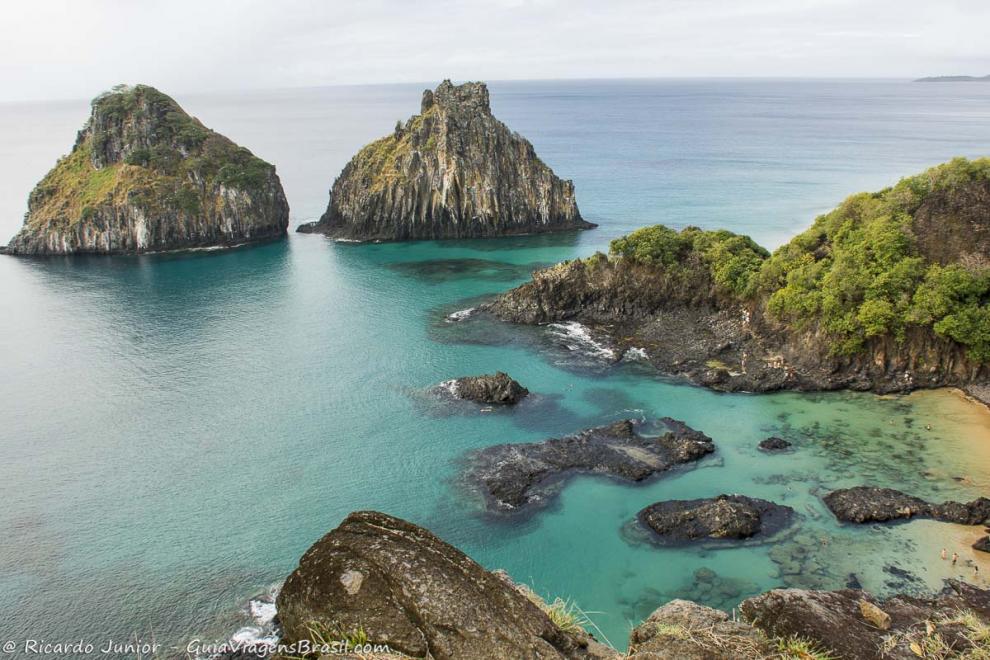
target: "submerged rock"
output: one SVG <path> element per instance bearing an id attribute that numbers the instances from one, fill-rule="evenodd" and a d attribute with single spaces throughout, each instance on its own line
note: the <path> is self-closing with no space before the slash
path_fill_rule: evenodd
<path id="1" fill-rule="evenodd" d="M 529 505 L 544 503 L 559 491 L 568 476 L 578 473 L 590 473 L 606 475 L 630 481 L 641 481 L 678 465 L 693 462 L 714 451 L 714 445 L 711 438 L 679 421 L 663 417 L 667 431 L 659 437 L 645 437 L 637 434 L 630 419 L 605 426 L 589 429 L 576 434 L 535 443 L 506 444 L 487 447 L 470 454 L 464 476 L 466 483 L 483 494 L 491 510 L 519 509 Z"/>
<path id="2" fill-rule="evenodd" d="M 738 495 L 723 495 L 714 498 L 657 502 L 641 510 L 637 516 L 640 522 L 655 532 L 657 541 L 663 543 L 680 543 L 701 540 L 737 540 L 749 538 L 761 533 L 770 534 L 789 524 L 793 517 L 793 509 L 765 500 Z"/>
<path id="3" fill-rule="evenodd" d="M 191 248 L 226 247 L 285 236 L 290 212 L 275 168 L 188 115 L 174 100 L 151 87 L 140 85 L 133 87 L 119 87 L 94 99 L 90 118 L 79 133 L 71 153 L 61 159 L 30 194 L 24 226 L 7 247 L 8 254 L 134 253 Z"/>
<path id="4" fill-rule="evenodd" d="M 791 447 L 793 445 L 789 441 L 773 436 L 775 437 L 770 437 L 762 441 L 758 444 L 758 449 L 767 452 L 774 452 L 783 451 Z"/>
<path id="5" fill-rule="evenodd" d="M 298 227 L 300 232 L 318 232 L 339 239 L 381 241 L 486 237 L 582 229 L 595 226 L 581 218 L 575 201 L 573 183 L 559 179 L 537 156 L 531 144 L 496 119 L 491 112 L 486 84 L 475 82 L 454 86 L 449 80 L 423 94 L 421 113 L 396 126 L 394 133 L 369 144 L 353 157 L 333 184 L 329 206 L 319 221 Z"/>
<path id="6" fill-rule="evenodd" d="M 444 384 L 455 397 L 485 404 L 508 405 L 516 404 L 529 394 L 529 390 L 503 372 L 499 371 L 492 375 L 471 376 L 458 378 Z"/>
<path id="7" fill-rule="evenodd" d="M 823 498 L 826 505 L 838 519 L 844 522 L 858 523 L 881 522 L 919 517 L 960 524 L 973 525 L 980 524 L 990 521 L 990 499 L 982 497 L 967 503 L 962 503 L 951 501 L 939 504 L 934 504 L 894 489 L 860 486 L 833 491 Z"/>
<path id="8" fill-rule="evenodd" d="M 508 581 L 484 568 L 428 531 L 410 523 L 378 512 L 356 512 L 348 516 L 340 525 L 313 545 L 301 558 L 299 565 L 286 581 L 277 598 L 277 613 L 283 630 L 283 644 L 312 639 L 313 630 L 325 631 L 327 639 L 341 639 L 362 630 L 371 644 L 387 644 L 392 653 L 438 660 L 468 658 L 613 658 L 618 655 L 598 644 L 582 630 L 566 631 L 555 625 L 541 607 Z"/>

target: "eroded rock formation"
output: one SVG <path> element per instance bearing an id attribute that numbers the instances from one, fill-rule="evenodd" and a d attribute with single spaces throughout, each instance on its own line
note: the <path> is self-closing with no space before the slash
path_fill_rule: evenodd
<path id="1" fill-rule="evenodd" d="M 771 534 L 789 524 L 793 518 L 793 509 L 765 500 L 738 495 L 723 495 L 712 498 L 689 500 L 674 500 L 658 502 L 645 508 L 638 513 L 637 519 L 653 532 L 658 543 L 672 544 L 703 540 L 742 540 L 761 534 Z"/>
<path id="2" fill-rule="evenodd" d="M 151 87 L 140 85 L 133 87 L 119 87 L 93 100 L 91 117 L 83 127 L 70 154 L 62 158 L 30 194 L 24 226 L 7 247 L 8 254 L 135 253 L 205 247 L 224 247 L 279 238 L 287 232 L 289 208 L 275 168 L 188 115 L 174 100 Z"/>
<path id="3" fill-rule="evenodd" d="M 341 240 L 384 241 L 484 237 L 583 229 L 595 226 L 581 219 L 575 200 L 573 183 L 558 178 L 537 156 L 532 145 L 495 118 L 491 112 L 486 84 L 475 82 L 454 86 L 449 80 L 423 94 L 421 113 L 396 126 L 394 133 L 371 143 L 354 156 L 333 184 L 329 205 L 320 221 L 301 226 L 298 231 L 322 233 Z"/>
<path id="4" fill-rule="evenodd" d="M 463 479 L 467 485 L 480 491 L 491 510 L 516 510 L 531 505 L 546 504 L 559 490 L 568 477 L 577 473 L 594 473 L 630 481 L 640 481 L 668 470 L 678 465 L 694 462 L 714 451 L 714 444 L 709 437 L 676 420 L 664 417 L 662 421 L 667 431 L 656 438 L 638 435 L 631 419 L 605 426 L 589 429 L 576 434 L 535 443 L 502 444 L 485 448 L 469 454 Z"/>

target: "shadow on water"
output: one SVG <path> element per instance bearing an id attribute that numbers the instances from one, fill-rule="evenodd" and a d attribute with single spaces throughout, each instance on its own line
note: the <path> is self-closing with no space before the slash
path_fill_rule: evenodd
<path id="1" fill-rule="evenodd" d="M 220 251 L 194 251 L 128 256 L 75 255 L 71 256 L 18 258 L 20 266 L 29 270 L 33 279 L 64 304 L 106 313 L 108 321 L 131 329 L 135 336 L 168 333 L 174 341 L 201 332 L 215 323 L 235 320 L 240 313 L 262 300 L 277 304 L 292 279 L 285 274 L 289 267 L 291 246 L 287 240 Z"/>
<path id="2" fill-rule="evenodd" d="M 529 277 L 533 271 L 546 267 L 551 264 L 544 262 L 538 262 L 519 264 L 513 264 L 492 260 L 472 258 L 460 258 L 458 259 L 437 259 L 392 263 L 387 266 L 390 270 L 405 276 L 412 277 L 432 283 L 441 283 L 451 281 L 459 282 L 466 278 L 485 281 L 502 282 L 514 282 Z"/>

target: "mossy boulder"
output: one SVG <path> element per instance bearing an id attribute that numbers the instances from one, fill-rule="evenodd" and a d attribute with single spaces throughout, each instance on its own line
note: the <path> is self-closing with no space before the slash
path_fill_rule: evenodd
<path id="1" fill-rule="evenodd" d="M 223 247 L 285 236 L 288 224 L 288 204 L 274 167 L 187 114 L 173 99 L 151 87 L 140 85 L 132 87 L 120 86 L 94 99 L 90 118 L 79 132 L 71 154 L 61 158 L 30 194 L 24 226 L 7 247 L 8 254 L 134 253 L 202 247 Z"/>

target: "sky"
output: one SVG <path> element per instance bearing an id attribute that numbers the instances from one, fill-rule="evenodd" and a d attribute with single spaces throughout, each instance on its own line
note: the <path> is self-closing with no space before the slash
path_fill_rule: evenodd
<path id="1" fill-rule="evenodd" d="M 660 77 L 914 77 L 945 74 L 990 75 L 990 0 L 470 0 L 267 0 L 33 0 L 5 3 L 0 34 L 0 101 L 88 98 L 119 83 L 146 83 L 176 93 L 437 80 Z"/>

